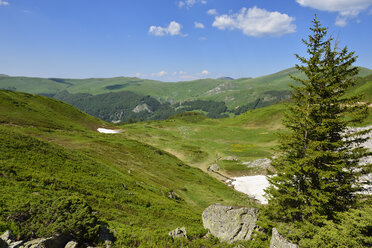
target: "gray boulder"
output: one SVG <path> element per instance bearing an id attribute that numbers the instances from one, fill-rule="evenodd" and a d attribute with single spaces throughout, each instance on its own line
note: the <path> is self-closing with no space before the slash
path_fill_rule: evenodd
<path id="1" fill-rule="evenodd" d="M 207 170 L 209 171 L 216 172 L 214 171 L 219 171 L 220 169 L 220 167 L 216 164 L 211 164 L 213 165 L 209 166 Z"/>
<path id="2" fill-rule="evenodd" d="M 173 239 L 176 238 L 185 238 L 183 237 L 187 238 L 187 233 L 185 227 L 181 227 L 183 228 L 177 228 L 169 233 L 169 234 Z"/>
<path id="3" fill-rule="evenodd" d="M 15 237 L 10 230 L 8 230 L 4 232 L 0 237 L 0 239 L 1 239 L 7 243 L 8 244 L 9 244 L 15 241 Z"/>
<path id="4" fill-rule="evenodd" d="M 64 248 L 77 248 L 78 247 L 78 243 L 75 241 L 69 241 L 65 246 Z"/>
<path id="5" fill-rule="evenodd" d="M 219 238 L 223 241 L 232 242 L 242 240 L 250 240 L 253 231 L 256 226 L 257 214 L 257 209 L 253 208 L 245 207 L 239 207 L 225 206 L 218 204 L 209 206 L 203 213 L 202 216 L 204 228 L 209 229 L 211 234 Z"/>
<path id="6" fill-rule="evenodd" d="M 276 228 L 273 228 L 272 232 L 272 236 L 270 244 L 270 248 L 298 248 L 300 247 L 296 244 L 292 243 L 285 239 L 282 235 L 277 232 Z"/>
<path id="7" fill-rule="evenodd" d="M 22 247 L 23 248 L 65 248 L 66 244 L 71 240 L 71 237 L 68 235 L 54 235 L 54 236 L 47 238 L 41 238 L 32 240 L 25 243 Z"/>

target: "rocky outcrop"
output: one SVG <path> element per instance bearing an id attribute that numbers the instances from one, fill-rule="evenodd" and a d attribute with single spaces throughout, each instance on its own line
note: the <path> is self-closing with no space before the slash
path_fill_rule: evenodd
<path id="1" fill-rule="evenodd" d="M 24 248 L 64 248 L 69 241 L 71 240 L 71 236 L 67 235 L 54 235 L 54 236 L 47 238 L 41 238 L 32 240 L 25 243 L 20 247 Z"/>
<path id="2" fill-rule="evenodd" d="M 207 168 L 208 171 L 215 172 L 220 170 L 220 168 L 217 164 L 213 164 Z"/>
<path id="3" fill-rule="evenodd" d="M 86 247 L 90 247 L 86 245 L 88 244 L 82 245 L 84 246 L 79 245 L 76 241 L 72 240 L 72 236 L 68 235 L 55 235 L 51 237 L 47 238 L 39 238 L 31 240 L 26 242 L 22 241 L 15 241 L 15 238 L 11 231 L 7 231 L 0 236 L 0 248 L 69 248 Z M 113 244 L 115 240 L 113 233 L 116 230 L 112 230 L 106 225 L 100 226 L 98 239 L 104 243 L 104 248 L 109 248 L 113 247 Z M 184 231 L 186 235 L 186 230 L 184 230 Z"/>
<path id="4" fill-rule="evenodd" d="M 15 241 L 15 237 L 10 230 L 7 230 L 7 231 L 3 233 L 0 237 L 0 239 L 4 241 L 8 244 L 9 244 Z"/>
<path id="5" fill-rule="evenodd" d="M 222 160 L 227 161 L 239 161 L 239 158 L 236 156 L 227 156 L 229 157 L 222 158 Z"/>
<path id="6" fill-rule="evenodd" d="M 173 238 L 171 239 L 178 238 L 187 238 L 187 233 L 185 227 L 181 227 L 183 228 L 177 228 L 174 230 L 170 232 L 169 231 L 169 235 Z"/>
<path id="7" fill-rule="evenodd" d="M 260 167 L 261 168 L 268 168 L 270 166 L 271 162 L 271 160 L 267 158 L 263 158 L 265 159 L 259 159 L 252 161 L 248 162 L 244 162 L 241 164 L 246 165 L 247 165 L 248 168 Z"/>
<path id="8" fill-rule="evenodd" d="M 145 104 L 137 105 L 132 111 L 132 112 L 137 113 L 139 113 L 143 111 L 147 111 L 148 113 L 152 113 L 151 109 L 150 108 L 147 104 L 143 103 Z"/>
<path id="9" fill-rule="evenodd" d="M 272 232 L 272 236 L 270 244 L 270 248 L 298 248 L 300 247 L 296 244 L 292 243 L 285 239 L 282 235 L 277 232 L 276 228 L 273 228 Z"/>
<path id="10" fill-rule="evenodd" d="M 207 209 L 205 209 L 202 216 L 204 228 L 209 229 L 211 234 L 219 238 L 223 241 L 232 242 L 242 240 L 250 240 L 252 232 L 256 226 L 257 214 L 257 209 L 253 208 L 245 207 L 239 207 L 225 206 L 218 204 L 209 206 Z"/>

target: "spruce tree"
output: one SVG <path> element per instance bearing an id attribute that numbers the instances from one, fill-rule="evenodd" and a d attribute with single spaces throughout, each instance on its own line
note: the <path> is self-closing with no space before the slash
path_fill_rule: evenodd
<path id="1" fill-rule="evenodd" d="M 302 41 L 307 47 L 308 58 L 295 55 L 302 64 L 295 66 L 305 77 L 292 77 L 301 86 L 291 86 L 291 101 L 288 105 L 288 110 L 283 119 L 283 123 L 288 132 L 280 137 L 279 155 L 271 162 L 278 174 L 268 178 L 271 185 L 266 191 L 269 198 L 269 208 L 279 216 L 279 220 L 284 222 L 305 221 L 315 224 L 322 224 L 324 220 L 333 218 L 335 213 L 344 211 L 354 206 L 358 197 L 356 193 L 362 189 L 358 179 L 366 170 L 357 162 L 368 153 L 359 145 L 366 140 L 360 137 L 363 132 L 351 134 L 347 132 L 349 124 L 362 121 L 367 115 L 368 105 L 362 102 L 362 96 L 350 96 L 346 94 L 348 89 L 356 84 L 358 68 L 351 65 L 357 60 L 353 52 L 349 52 L 347 48 L 339 49 L 333 39 L 327 37 L 327 28 L 323 28 L 315 15 L 311 29 L 312 34 Z"/>

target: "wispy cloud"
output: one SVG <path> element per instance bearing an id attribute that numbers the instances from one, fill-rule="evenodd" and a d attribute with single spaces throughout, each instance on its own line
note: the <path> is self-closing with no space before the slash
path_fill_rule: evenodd
<path id="1" fill-rule="evenodd" d="M 161 77 L 165 76 L 169 73 L 163 70 L 157 73 L 153 73 L 152 76 Z"/>
<path id="2" fill-rule="evenodd" d="M 296 31 L 296 25 L 292 22 L 294 22 L 295 18 L 279 12 L 270 12 L 264 9 L 259 8 L 255 6 L 248 9 L 243 7 L 238 13 L 234 13 L 227 15 L 216 16 L 214 21 L 212 25 L 217 28 L 221 30 L 232 30 L 237 29 L 242 31 L 245 35 L 250 36 L 256 37 L 269 36 L 280 36 L 286 34 L 292 33 Z"/>
<path id="3" fill-rule="evenodd" d="M 8 6 L 9 4 L 9 2 L 8 1 L 0 0 L 0 6 Z"/>
<path id="4" fill-rule="evenodd" d="M 319 10 L 323 11 L 334 12 L 338 12 L 338 15 L 336 19 L 335 24 L 342 27 L 346 26 L 349 19 L 357 18 L 360 13 L 367 8 L 372 5 L 372 0 L 296 0 L 301 6 L 308 7 Z"/>
<path id="5" fill-rule="evenodd" d="M 209 9 L 207 12 L 208 15 L 218 15 L 218 13 L 216 9 Z"/>
<path id="6" fill-rule="evenodd" d="M 199 75 L 206 76 L 210 74 L 211 73 L 207 70 L 203 70 L 200 74 L 199 72 Z"/>
<path id="7" fill-rule="evenodd" d="M 182 0 L 184 1 L 179 1 L 178 3 L 178 7 L 180 8 L 184 7 L 189 8 L 193 7 L 194 5 L 198 3 L 203 4 L 207 4 L 207 1 L 205 0 Z"/>
<path id="8" fill-rule="evenodd" d="M 169 25 L 167 27 L 155 26 L 150 26 L 149 30 L 149 34 L 157 36 L 163 36 L 167 35 L 176 36 L 174 35 L 187 36 L 181 32 L 182 26 L 182 25 L 174 21 L 171 21 Z"/>
<path id="9" fill-rule="evenodd" d="M 195 28 L 204 29 L 205 28 L 204 24 L 198 22 L 194 22 L 194 26 Z"/>

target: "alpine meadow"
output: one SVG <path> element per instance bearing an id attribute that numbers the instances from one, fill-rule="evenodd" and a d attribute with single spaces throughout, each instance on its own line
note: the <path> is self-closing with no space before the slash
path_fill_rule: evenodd
<path id="1" fill-rule="evenodd" d="M 144 0 L 132 1 L 54 1 L 0 0 L 0 74 L 0 248 L 117 248 L 122 247 L 251 248 L 349 248 L 372 247 L 372 67 L 371 0 L 324 0 L 320 1 L 296 0 L 277 2 L 266 0 L 242 1 L 201 0 L 153 1 Z"/>

